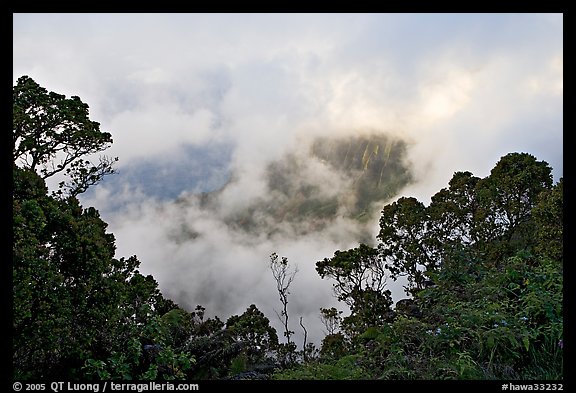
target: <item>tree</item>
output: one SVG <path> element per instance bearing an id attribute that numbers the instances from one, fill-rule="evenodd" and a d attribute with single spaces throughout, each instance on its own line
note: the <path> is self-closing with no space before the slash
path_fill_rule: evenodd
<path id="1" fill-rule="evenodd" d="M 487 218 L 490 223 L 497 225 L 500 229 L 500 233 L 505 232 L 510 236 L 517 227 L 530 218 L 531 209 L 536 203 L 538 195 L 543 191 L 551 189 L 553 180 L 550 166 L 545 161 L 537 161 L 535 157 L 526 153 L 511 153 L 502 157 L 491 171 L 489 176 L 481 182 L 480 187 L 482 192 L 480 196 L 481 201 L 487 205 L 487 209 L 490 213 Z"/>
<path id="2" fill-rule="evenodd" d="M 142 345 L 159 341 L 168 345 L 170 340 L 163 336 L 162 327 L 159 310 L 172 307 L 161 294 L 153 277 L 141 275 L 138 270 L 139 262 L 136 257 L 115 259 L 116 249 L 114 235 L 106 232 L 107 226 L 95 208 L 81 206 L 76 195 L 97 182 L 105 175 L 111 173 L 112 160 L 105 157 L 93 166 L 82 156 L 104 150 L 112 141 L 110 134 L 100 132 L 99 124 L 88 119 L 88 106 L 75 97 L 68 99 L 61 95 L 47 91 L 28 77 L 21 77 L 13 90 L 13 288 L 14 293 L 13 344 L 13 364 L 15 379 L 46 378 L 117 377 L 140 376 L 143 359 Z M 190 360 L 165 345 L 160 356 L 162 363 L 171 364 L 165 377 L 177 376 Z M 69 175 L 69 183 L 62 182 L 60 187 L 68 190 L 68 198 L 49 197 L 45 179 L 64 171 Z M 172 342 L 181 343 L 182 337 L 173 337 Z"/>
<path id="3" fill-rule="evenodd" d="M 381 369 L 383 377 L 400 378 L 557 378 L 562 375 L 562 266 L 562 180 L 551 189 L 551 171 L 548 164 L 526 153 L 512 153 L 502 157 L 487 177 L 480 180 L 468 172 L 456 172 L 447 187 L 434 195 L 428 208 L 414 199 L 400 199 L 397 203 L 384 208 L 381 220 L 380 247 L 395 278 L 406 274 L 410 280 L 411 304 L 418 313 L 399 315 L 389 328 L 377 330 L 371 337 L 386 345 L 375 345 L 370 365 Z M 429 367 L 431 358 L 435 364 L 443 364 L 442 368 Z M 409 360 L 402 367 L 396 366 L 401 359 Z M 431 278 L 434 285 L 425 285 Z"/>
<path id="4" fill-rule="evenodd" d="M 430 206 L 426 209 L 429 215 L 430 223 L 430 230 L 434 232 L 435 236 L 432 240 L 435 240 L 434 245 L 435 249 L 445 248 L 448 246 L 452 247 L 456 244 L 472 244 L 479 240 L 477 232 L 475 228 L 479 210 L 480 209 L 478 200 L 476 196 L 476 188 L 480 178 L 474 176 L 469 172 L 455 172 L 449 183 L 449 188 L 445 188 L 432 196 Z"/>
<path id="5" fill-rule="evenodd" d="M 353 337 L 358 334 L 362 333 L 367 329 L 373 327 L 381 326 L 388 322 L 391 322 L 394 318 L 394 313 L 391 308 L 393 304 L 390 290 L 379 291 L 369 288 L 365 289 L 355 290 L 352 294 L 354 301 L 351 307 L 351 314 L 343 319 L 341 325 L 344 331 Z"/>
<path id="6" fill-rule="evenodd" d="M 304 362 L 307 362 L 309 358 L 309 352 L 311 353 L 313 352 L 315 348 L 313 344 L 311 343 L 310 342 L 311 346 L 308 345 L 307 340 L 308 332 L 306 328 L 303 323 L 303 318 L 301 315 L 299 319 L 299 324 L 303 330 L 304 334 L 303 345 L 302 354 Z"/>
<path id="7" fill-rule="evenodd" d="M 316 263 L 316 270 L 321 278 L 330 277 L 336 281 L 333 287 L 338 300 L 343 301 L 351 307 L 358 299 L 357 294 L 364 290 L 372 290 L 378 292 L 382 292 L 386 286 L 387 273 L 382 259 L 377 249 L 372 248 L 365 244 L 360 244 L 358 247 L 344 251 L 337 250 L 332 258 L 327 258 Z"/>
<path id="8" fill-rule="evenodd" d="M 320 318 L 326 329 L 325 334 L 330 335 L 334 335 L 338 331 L 342 319 L 341 317 L 342 311 L 337 310 L 334 306 L 328 309 L 326 308 L 320 308 Z"/>
<path id="9" fill-rule="evenodd" d="M 409 284 L 407 292 L 414 288 L 418 290 L 422 289 L 425 278 L 424 271 L 433 269 L 440 263 L 430 225 L 429 214 L 424 204 L 413 198 L 402 197 L 395 202 L 384 207 L 380 220 L 380 231 L 377 237 L 381 241 L 378 246 L 381 256 L 386 262 L 385 269 L 389 270 L 393 279 L 406 275 Z"/>
<path id="10" fill-rule="evenodd" d="M 563 178 L 560 178 L 559 182 L 550 190 L 543 191 L 538 197 L 538 201 L 532 210 L 532 215 L 534 219 L 536 227 L 536 238 L 535 251 L 544 256 L 560 262 L 560 264 L 563 260 Z"/>
<path id="11" fill-rule="evenodd" d="M 277 290 L 283 307 L 280 315 L 276 310 L 275 312 L 282 323 L 284 328 L 284 335 L 287 339 L 287 345 L 291 344 L 290 336 L 295 333 L 290 330 L 288 325 L 289 317 L 287 308 L 288 303 L 289 288 L 298 270 L 296 267 L 292 271 L 289 267 L 287 258 L 283 256 L 280 261 L 277 254 L 273 253 L 270 257 L 271 260 L 269 265 L 277 285 Z"/>
<path id="12" fill-rule="evenodd" d="M 228 318 L 226 322 L 226 328 L 230 333 L 236 342 L 242 342 L 244 349 L 244 353 L 247 355 L 249 363 L 254 364 L 264 361 L 269 352 L 273 351 L 278 346 L 278 339 L 276 331 L 270 324 L 269 319 L 252 303 L 244 313 L 239 316 L 235 315 Z"/>
<path id="13" fill-rule="evenodd" d="M 536 205 L 538 196 L 542 192 L 551 188 L 553 181 L 550 165 L 543 161 L 537 161 L 535 157 L 526 153 L 510 153 L 501 158 L 491 171 L 489 176 L 479 182 L 477 189 L 477 197 L 484 213 L 477 222 L 482 241 L 491 243 L 490 248 L 484 251 L 493 255 L 493 259 L 498 259 L 502 256 L 512 256 L 518 250 L 532 245 L 527 243 L 533 240 L 534 225 L 531 214 L 532 208 Z"/>
<path id="14" fill-rule="evenodd" d="M 135 257 L 115 259 L 114 235 L 106 233 L 107 224 L 102 221 L 94 208 L 83 209 L 76 198 L 58 200 L 46 195 L 47 188 L 43 180 L 35 173 L 26 169 L 14 168 L 13 221 L 13 252 L 14 317 L 13 324 L 14 348 L 14 365 L 18 377 L 73 377 L 85 359 L 106 357 L 113 351 L 120 350 L 127 339 L 138 335 L 152 313 L 159 294 L 157 284 L 151 276 L 143 277 L 137 270 L 139 262 Z"/>
<path id="15" fill-rule="evenodd" d="M 466 254 L 469 260 L 487 259 L 495 261 L 511 256 L 518 250 L 532 245 L 534 225 L 530 211 L 537 204 L 537 197 L 541 192 L 550 188 L 552 183 L 551 169 L 546 162 L 538 161 L 531 155 L 524 153 L 511 153 L 502 157 L 486 178 L 480 179 L 467 172 L 455 172 L 447 189 L 443 189 L 433 196 L 428 207 L 414 198 L 402 198 L 384 207 L 380 220 L 379 249 L 394 280 L 403 275 L 408 278 L 407 292 L 413 294 L 424 289 L 427 278 L 445 264 Z"/>
<path id="16" fill-rule="evenodd" d="M 333 287 L 338 300 L 343 301 L 350 307 L 351 314 L 342 320 L 342 326 L 344 331 L 353 337 L 361 333 L 367 328 L 373 326 L 378 326 L 392 318 L 393 314 L 390 308 L 393 303 L 391 297 L 391 292 L 385 289 L 388 272 L 385 267 L 384 262 L 378 250 L 361 243 L 357 248 L 344 251 L 336 251 L 333 258 L 326 258 L 322 261 L 317 262 L 316 269 L 322 278 L 329 277 L 337 281 Z M 330 323 L 336 322 L 338 316 L 334 314 L 335 309 L 322 311 L 324 315 Z"/>
<path id="17" fill-rule="evenodd" d="M 73 196 L 83 192 L 90 186 L 98 183 L 105 175 L 114 173 L 112 166 L 117 159 L 101 156 L 98 163 L 93 164 L 84 157 L 107 149 L 113 141 L 110 133 L 100 131 L 100 124 L 89 119 L 88 105 L 84 103 L 76 96 L 67 99 L 64 95 L 49 92 L 27 76 L 21 76 L 13 90 L 13 162 L 21 167 L 38 172 L 41 177 L 45 179 L 63 171 L 67 174 L 70 180 L 61 182 L 59 187 L 67 190 L 67 194 Z"/>

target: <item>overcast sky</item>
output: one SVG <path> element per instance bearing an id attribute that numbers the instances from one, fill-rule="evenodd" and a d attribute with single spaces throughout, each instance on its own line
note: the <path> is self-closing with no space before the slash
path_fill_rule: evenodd
<path id="1" fill-rule="evenodd" d="M 225 146 L 221 166 L 204 176 L 214 188 L 232 171 L 239 177 L 236 185 L 221 201 L 224 210 L 266 193 L 261 174 L 265 164 L 296 148 L 311 136 L 348 135 L 373 130 L 399 136 L 409 143 L 408 160 L 415 182 L 400 193 L 428 203 L 431 196 L 445 186 L 455 171 L 467 170 L 480 177 L 487 176 L 500 157 L 510 152 L 527 152 L 552 165 L 555 182 L 563 173 L 563 14 L 13 14 L 13 80 L 25 74 L 47 89 L 67 96 L 76 95 L 89 105 L 91 118 L 113 135 L 114 145 L 107 153 L 119 157 L 118 170 L 143 163 L 161 162 L 163 170 L 186 162 L 187 147 Z M 320 280 L 314 270 L 315 261 L 332 255 L 335 249 L 354 246 L 347 223 L 310 236 L 268 239 L 234 233 L 215 215 L 192 205 L 185 213 L 170 202 L 154 200 L 144 188 L 125 187 L 122 193 L 103 184 L 82 201 L 99 208 L 117 239 L 119 256 L 139 255 L 143 272 L 155 275 L 163 291 L 188 306 L 200 303 L 224 319 L 254 302 L 274 321 L 273 308 L 279 309 L 267 265 L 269 253 L 277 252 L 300 266 L 293 290 L 293 330 L 297 329 L 297 314 L 316 328 L 311 337 L 319 339 L 318 307 L 335 305 L 328 282 Z M 203 235 L 191 245 L 170 241 L 176 224 L 187 222 Z"/>

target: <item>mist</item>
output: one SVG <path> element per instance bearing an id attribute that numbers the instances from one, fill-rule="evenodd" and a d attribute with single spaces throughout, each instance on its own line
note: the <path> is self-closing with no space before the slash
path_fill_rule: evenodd
<path id="1" fill-rule="evenodd" d="M 455 171 L 467 170 L 480 177 L 487 176 L 500 157 L 511 152 L 527 152 L 552 165 L 555 182 L 563 175 L 563 15 L 555 14 L 13 14 L 13 80 L 26 74 L 50 91 L 79 96 L 90 108 L 90 117 L 113 136 L 114 144 L 105 154 L 119 157 L 118 172 L 79 197 L 83 205 L 96 207 L 115 236 L 118 256 L 138 255 L 142 273 L 154 275 L 164 295 L 191 311 L 198 303 L 206 308 L 207 315 L 226 318 L 241 313 L 252 303 L 264 312 L 281 335 L 281 326 L 274 311 L 281 307 L 269 267 L 270 255 L 274 251 L 299 269 L 289 293 L 290 325 L 301 345 L 300 315 L 309 333 L 308 339 L 318 344 L 323 336 L 319 307 L 346 308 L 332 294 L 331 282 L 319 279 L 314 263 L 361 242 L 375 243 L 380 209 L 400 196 L 414 196 L 425 203 L 449 181 Z M 356 162 L 335 154 L 344 146 L 359 146 Z M 401 283 L 388 282 L 395 301 L 405 297 Z M 376 191 L 368 188 L 375 178 L 387 180 Z"/>

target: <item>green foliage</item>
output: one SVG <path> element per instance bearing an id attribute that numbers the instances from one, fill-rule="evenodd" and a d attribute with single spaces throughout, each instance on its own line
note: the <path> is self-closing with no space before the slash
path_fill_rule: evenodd
<path id="1" fill-rule="evenodd" d="M 481 258 L 497 263 L 523 249 L 530 249 L 534 244 L 534 221 L 531 216 L 532 209 L 536 204 L 538 195 L 552 186 L 551 168 L 545 163 L 526 153 L 511 153 L 501 158 L 489 176 L 483 179 L 478 179 L 468 172 L 455 172 L 448 189 L 443 189 L 432 197 L 432 202 L 428 208 L 414 198 L 404 198 L 384 207 L 380 221 L 379 248 L 394 279 L 400 276 L 407 276 L 409 284 L 406 292 L 414 294 L 423 289 L 427 274 L 433 274 L 447 260 L 464 251 L 472 258 Z"/>
<path id="2" fill-rule="evenodd" d="M 101 156 L 97 164 L 93 164 L 84 157 L 107 149 L 113 141 L 110 133 L 100 131 L 100 124 L 88 118 L 88 105 L 84 103 L 76 96 L 69 98 L 53 92 L 49 92 L 27 76 L 21 76 L 13 90 L 13 149 L 12 156 L 14 164 L 33 171 L 39 170 L 39 174 L 45 179 L 63 171 L 69 176 L 70 182 L 61 182 L 59 194 L 62 194 L 62 189 L 68 189 L 68 195 L 74 196 L 85 191 L 88 187 L 99 182 L 103 176 L 113 173 L 112 165 L 118 159 Z"/>
<path id="3" fill-rule="evenodd" d="M 337 250 L 332 258 L 326 258 L 322 261 L 316 262 L 316 270 L 322 278 L 331 278 L 335 280 L 334 291 L 338 299 L 345 302 L 351 306 L 361 301 L 366 291 L 370 291 L 379 292 L 383 290 L 386 282 L 387 274 L 382 260 L 377 250 L 365 244 L 360 244 L 357 248 L 344 251 Z"/>
<path id="4" fill-rule="evenodd" d="M 393 303 L 390 290 L 377 291 L 369 288 L 370 289 L 358 290 L 353 291 L 352 296 L 354 302 L 351 307 L 351 315 L 344 318 L 342 322 L 342 327 L 345 332 L 352 336 L 362 332 L 366 329 L 376 326 L 381 326 L 387 322 L 391 321 L 395 315 L 391 309 Z"/>
<path id="5" fill-rule="evenodd" d="M 538 195 L 537 203 L 532 210 L 532 215 L 537 226 L 535 235 L 536 239 L 535 251 L 550 258 L 559 262 L 563 262 L 563 177 L 559 181 L 551 190 L 544 191 Z"/>
<path id="6" fill-rule="evenodd" d="M 527 378 L 546 379 L 562 379 L 562 351 L 558 344 L 562 337 L 562 276 L 550 261 L 521 253 L 508 259 L 506 269 L 502 270 L 492 264 L 477 267 L 475 271 L 482 271 L 476 278 L 459 285 L 455 283 L 452 276 L 439 274 L 435 278 L 437 285 L 419 292 L 415 300 L 424 315 L 420 318 L 397 317 L 392 324 L 377 331 L 369 329 L 360 337 L 369 343 L 364 344 L 366 365 L 371 370 L 380 370 L 380 378 L 405 379 L 523 379 Z"/>
<path id="7" fill-rule="evenodd" d="M 80 377 L 129 379 L 141 376 L 146 362 L 142 346 L 146 343 L 158 343 L 162 345 L 158 360 L 159 378 L 180 378 L 189 367 L 190 357 L 170 349 L 183 346 L 191 329 L 190 315 L 176 307 L 162 317 L 156 311 L 167 304 L 152 276 L 143 276 L 138 271 L 139 262 L 136 257 L 114 259 L 114 237 L 106 232 L 106 225 L 94 208 L 82 209 L 75 198 L 59 200 L 45 194 L 47 190 L 41 179 L 31 171 L 14 168 L 14 229 L 13 257 L 14 309 L 13 331 L 14 343 L 13 362 L 16 378 L 76 378 Z"/>
<path id="8" fill-rule="evenodd" d="M 437 264 L 436 251 L 431 243 L 435 237 L 430 235 L 430 229 L 427 223 L 429 219 L 429 213 L 423 204 L 415 199 L 402 197 L 395 202 L 384 207 L 380 220 L 380 231 L 378 237 L 381 241 L 379 245 L 380 254 L 386 262 L 383 266 L 390 272 L 393 279 L 406 275 L 411 288 L 422 289 L 424 278 L 423 271 L 418 267 L 423 266 L 427 270 L 434 270 Z"/>
<path id="9" fill-rule="evenodd" d="M 320 352 L 320 357 L 325 360 L 333 360 L 338 359 L 347 354 L 349 350 L 350 344 L 344 335 L 340 333 L 336 333 L 332 334 L 329 334 L 324 337 L 322 341 Z"/>
<path id="10" fill-rule="evenodd" d="M 247 357 L 245 353 L 241 353 L 241 354 L 237 356 L 232 359 L 230 368 L 230 372 L 232 375 L 239 374 L 246 371 L 247 367 Z"/>
<path id="11" fill-rule="evenodd" d="M 344 312 L 338 311 L 334 306 L 329 309 L 325 308 L 320 308 L 320 318 L 325 327 L 327 331 L 326 335 L 334 335 L 340 327 L 342 319 L 340 315 Z"/>
<path id="12" fill-rule="evenodd" d="M 230 316 L 226 323 L 226 327 L 236 342 L 241 342 L 243 345 L 243 350 L 246 355 L 249 362 L 253 364 L 264 361 L 269 351 L 275 350 L 278 345 L 278 337 L 275 329 L 271 327 L 269 319 L 252 303 L 248 308 L 241 316 Z"/>
<path id="13" fill-rule="evenodd" d="M 105 380 L 110 379 L 111 375 L 106 369 L 107 367 L 107 363 L 101 360 L 87 359 L 83 368 L 81 369 L 84 371 L 84 375 L 89 378 L 93 380 Z"/>
<path id="14" fill-rule="evenodd" d="M 278 380 L 350 380 L 371 379 L 372 377 L 366 370 L 359 365 L 359 358 L 356 356 L 345 356 L 335 362 L 323 363 L 312 362 L 304 365 L 298 366 L 292 369 L 273 374 L 273 379 Z"/>
<path id="15" fill-rule="evenodd" d="M 143 357 L 142 351 L 140 351 L 140 355 L 131 360 L 127 354 L 114 352 L 106 361 L 90 359 L 87 360 L 82 368 L 85 377 L 92 379 L 109 380 L 107 379 L 122 380 L 165 380 L 186 379 L 187 375 L 186 372 L 195 363 L 195 359 L 184 353 L 177 353 L 169 347 L 163 348 L 157 345 L 152 356 L 147 355 Z M 148 368 L 143 372 L 144 362 Z M 150 356 L 148 362 L 146 356 Z M 143 364 L 139 364 L 141 359 Z"/>

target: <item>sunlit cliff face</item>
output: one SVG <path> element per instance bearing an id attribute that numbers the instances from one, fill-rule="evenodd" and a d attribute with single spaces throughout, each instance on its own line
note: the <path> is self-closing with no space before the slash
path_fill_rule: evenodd
<path id="1" fill-rule="evenodd" d="M 229 188 L 236 186 L 234 177 L 218 191 L 199 195 L 190 195 L 180 198 L 178 203 L 183 206 L 190 203 L 190 199 L 199 199 L 201 208 L 221 214 L 223 221 L 234 231 L 273 236 L 303 236 L 311 232 L 321 231 L 334 224 L 337 219 L 347 220 L 358 229 L 356 240 L 369 242 L 372 235 L 363 224 L 368 223 L 386 202 L 411 180 L 410 173 L 405 162 L 406 145 L 404 141 L 384 134 L 371 133 L 337 138 L 319 137 L 293 151 L 288 152 L 278 160 L 270 162 L 264 170 L 264 190 L 251 201 L 220 211 L 220 198 L 228 198 Z M 188 233 L 196 233 L 189 228 Z"/>

